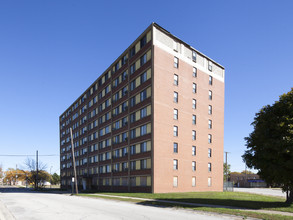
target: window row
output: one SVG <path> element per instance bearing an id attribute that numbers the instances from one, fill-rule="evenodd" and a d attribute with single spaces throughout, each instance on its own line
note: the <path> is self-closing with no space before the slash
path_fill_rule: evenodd
<path id="1" fill-rule="evenodd" d="M 173 179 L 173 187 L 178 187 L 178 176 L 174 176 Z M 191 180 L 191 185 L 192 187 L 196 187 L 196 177 L 192 177 Z M 210 177 L 208 177 L 207 183 L 208 187 L 211 187 L 212 185 L 212 178 Z"/>
<path id="2" fill-rule="evenodd" d="M 179 66 L 179 61 L 178 57 L 174 56 L 174 68 L 177 68 L 178 70 Z M 213 70 L 213 65 L 212 61 L 209 60 L 208 63 L 208 70 L 212 72 Z M 195 51 L 193 51 L 192 54 L 192 59 L 195 63 L 196 61 L 196 57 L 197 55 Z M 177 50 L 176 48 L 176 50 L 174 49 L 176 52 Z"/>
<path id="3" fill-rule="evenodd" d="M 180 85 L 179 84 L 179 76 L 176 74 L 174 74 L 174 80 L 173 84 L 176 86 Z M 196 78 L 197 76 L 197 68 L 193 67 L 193 69 L 192 76 Z M 213 78 L 210 74 L 209 77 L 209 85 L 213 85 Z"/>
<path id="4" fill-rule="evenodd" d="M 173 145 L 173 153 L 178 153 L 179 151 L 179 146 L 177 142 L 174 142 Z M 191 149 L 191 153 L 193 157 L 194 156 L 196 155 L 196 146 L 193 145 Z M 211 158 L 212 156 L 212 149 L 210 148 L 208 148 L 208 158 Z"/>
<path id="5" fill-rule="evenodd" d="M 178 170 L 179 168 L 178 160 L 176 159 L 174 159 L 173 162 L 173 170 Z M 191 163 L 191 167 L 192 171 L 196 171 L 196 161 L 192 161 Z M 208 172 L 211 172 L 212 170 L 212 164 L 210 163 L 208 163 Z"/>
<path id="6" fill-rule="evenodd" d="M 177 103 L 179 102 L 178 96 L 178 92 L 174 91 L 173 96 L 173 100 L 176 104 Z M 209 100 L 212 100 L 213 96 L 213 94 L 211 90 L 209 90 L 208 97 Z M 193 83 L 193 93 L 196 93 L 197 89 L 197 87 L 195 83 Z M 194 99 L 193 103 L 193 107 L 195 110 L 196 106 L 196 101 L 194 98 L 193 101 Z"/>

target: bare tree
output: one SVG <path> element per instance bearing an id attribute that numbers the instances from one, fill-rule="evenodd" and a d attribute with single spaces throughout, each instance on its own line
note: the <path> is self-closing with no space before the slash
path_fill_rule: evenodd
<path id="1" fill-rule="evenodd" d="M 47 181 L 50 177 L 50 175 L 45 170 L 47 167 L 48 166 L 40 161 L 38 161 L 38 169 L 36 169 L 37 167 L 36 163 L 37 164 L 35 160 L 30 158 L 27 158 L 24 162 L 25 165 L 29 171 L 29 172 L 26 178 L 28 182 L 34 184 L 35 188 L 37 188 L 39 180 L 45 180 Z"/>
<path id="2" fill-rule="evenodd" d="M 32 171 L 36 171 L 37 170 L 36 167 L 36 162 L 35 160 L 30 158 L 26 158 L 26 161 L 25 159 L 24 163 L 28 170 Z M 38 170 L 45 170 L 47 168 L 47 164 L 42 163 L 41 161 L 38 161 Z"/>

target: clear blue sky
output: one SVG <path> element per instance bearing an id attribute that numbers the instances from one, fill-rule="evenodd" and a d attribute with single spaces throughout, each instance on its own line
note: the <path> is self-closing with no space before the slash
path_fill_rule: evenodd
<path id="1" fill-rule="evenodd" d="M 155 22 L 221 64 L 226 67 L 225 110 L 225 151 L 230 152 L 228 159 L 232 171 L 241 171 L 245 169 L 241 156 L 245 149 L 244 137 L 252 131 L 251 123 L 255 114 L 262 106 L 273 103 L 282 94 L 289 91 L 293 82 L 292 62 L 293 58 L 293 1 L 258 1 L 252 0 L 242 1 L 238 0 L 222 1 L 195 0 L 185 1 L 106 1 L 88 0 L 84 1 L 66 0 L 26 0 L 0 1 L 0 154 L 34 154 L 37 149 L 40 155 L 59 154 L 59 130 L 58 119 L 60 114 L 104 71 L 151 22 Z M 3 168 L 23 166 L 24 157 L 0 157 Z M 52 172 L 59 172 L 59 156 L 53 157 L 40 157 L 40 160 L 48 165 L 48 171 L 52 165 Z"/>

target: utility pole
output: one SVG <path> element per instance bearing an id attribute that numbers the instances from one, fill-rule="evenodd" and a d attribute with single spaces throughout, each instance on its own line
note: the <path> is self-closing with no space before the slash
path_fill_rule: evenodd
<path id="1" fill-rule="evenodd" d="M 75 179 L 74 183 L 75 181 L 76 194 L 78 194 L 77 178 L 76 171 L 75 157 L 74 152 L 73 137 L 72 132 L 72 128 L 70 128 L 71 141 L 72 155 L 73 160 L 74 176 L 74 181 Z"/>
<path id="2" fill-rule="evenodd" d="M 35 184 L 35 188 L 38 189 L 38 149 L 36 152 L 36 177 Z"/>
<path id="3" fill-rule="evenodd" d="M 15 185 L 17 185 L 18 172 L 17 171 L 17 163 L 16 165 L 16 172 L 15 181 Z"/>
<path id="4" fill-rule="evenodd" d="M 51 189 L 52 181 L 52 177 L 51 173 L 52 165 L 50 168 L 50 187 Z"/>

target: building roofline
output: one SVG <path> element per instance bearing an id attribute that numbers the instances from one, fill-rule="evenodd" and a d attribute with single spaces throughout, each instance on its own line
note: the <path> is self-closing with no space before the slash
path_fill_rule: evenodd
<path id="1" fill-rule="evenodd" d="M 75 103 L 86 93 L 88 89 L 98 82 L 98 81 L 112 66 L 114 64 L 123 56 L 125 52 L 127 52 L 142 35 L 146 32 L 153 27 L 155 27 L 157 28 L 169 36 L 176 39 L 177 40 L 186 46 L 200 54 L 210 60 L 217 65 L 224 69 L 225 69 L 223 66 L 218 63 L 201 52 L 194 48 L 190 45 L 183 41 L 179 38 L 172 34 L 168 31 L 162 27 L 158 24 L 154 22 L 152 22 L 140 35 L 136 38 L 135 39 L 121 54 L 104 70 L 92 84 L 85 89 L 80 96 L 73 101 L 65 111 L 60 114 L 59 119 L 68 111 L 71 107 Z"/>
<path id="2" fill-rule="evenodd" d="M 155 27 L 159 29 L 166 34 L 171 37 L 174 38 L 186 46 L 190 48 L 190 49 L 195 51 L 205 57 L 209 60 L 216 64 L 220 67 L 224 69 L 226 68 L 220 64 L 203 53 L 199 51 L 190 45 L 179 38 L 172 34 L 168 31 L 156 23 L 154 22 L 151 24 Z"/>

